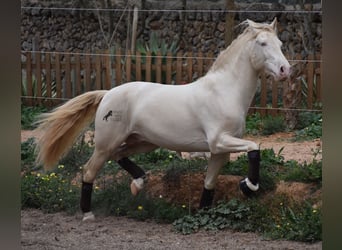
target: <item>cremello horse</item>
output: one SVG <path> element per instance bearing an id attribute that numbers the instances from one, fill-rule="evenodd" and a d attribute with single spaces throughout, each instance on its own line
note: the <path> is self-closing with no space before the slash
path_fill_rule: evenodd
<path id="1" fill-rule="evenodd" d="M 200 207 L 207 207 L 212 204 L 216 180 L 220 169 L 228 159 L 229 153 L 245 151 L 248 155 L 249 163 L 248 176 L 240 182 L 240 189 L 247 197 L 259 189 L 259 172 L 260 152 L 257 143 L 242 139 L 248 109 L 256 90 L 258 75 L 263 71 L 271 75 L 278 81 L 288 77 L 290 73 L 290 65 L 281 51 L 281 43 L 276 34 L 276 18 L 271 24 L 259 23 L 247 20 L 241 24 L 245 26 L 243 33 L 238 36 L 226 50 L 222 51 L 206 75 L 196 81 L 186 85 L 165 85 L 146 82 L 131 82 L 109 90 L 91 91 L 70 100 L 52 112 L 42 115 L 37 129 L 43 132 L 37 143 L 38 154 L 37 162 L 44 165 L 46 169 L 52 169 L 58 161 L 70 148 L 86 125 L 95 120 L 95 148 L 93 154 L 84 167 L 80 206 L 84 214 L 83 220 L 94 219 L 91 209 L 91 199 L 93 183 L 97 174 L 107 160 L 114 160 L 132 176 L 131 190 L 134 195 L 143 188 L 146 177 L 144 171 L 128 158 L 132 154 L 148 152 L 160 147 L 176 151 L 197 152 L 211 152 L 201 200 Z"/>

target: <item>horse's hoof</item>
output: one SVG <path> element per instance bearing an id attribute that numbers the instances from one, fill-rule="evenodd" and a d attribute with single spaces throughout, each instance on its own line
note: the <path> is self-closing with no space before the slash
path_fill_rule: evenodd
<path id="1" fill-rule="evenodd" d="M 140 191 L 135 184 L 134 181 L 132 181 L 130 186 L 131 192 L 133 196 L 136 196 L 139 192 Z"/>
<path id="2" fill-rule="evenodd" d="M 95 219 L 95 217 L 93 213 L 91 212 L 88 212 L 84 213 L 83 217 L 82 222 L 90 221 L 94 221 Z"/>
<path id="3" fill-rule="evenodd" d="M 246 179 L 241 180 L 239 185 L 240 187 L 240 189 L 245 196 L 251 198 L 249 197 L 253 197 L 256 193 L 257 189 L 258 191 L 259 185 L 257 184 L 258 185 L 254 185 L 247 179 L 249 178 L 244 178 Z"/>
<path id="4" fill-rule="evenodd" d="M 132 195 L 136 196 L 140 191 L 141 190 L 143 189 L 144 183 L 144 179 L 142 178 L 137 178 L 132 181 L 130 186 Z"/>

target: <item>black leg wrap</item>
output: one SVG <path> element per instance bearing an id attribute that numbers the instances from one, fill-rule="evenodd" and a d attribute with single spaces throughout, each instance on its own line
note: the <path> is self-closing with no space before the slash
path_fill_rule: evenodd
<path id="1" fill-rule="evenodd" d="M 82 212 L 85 213 L 90 212 L 91 208 L 91 198 L 93 186 L 93 184 L 91 183 L 82 182 L 81 198 L 80 205 Z"/>
<path id="2" fill-rule="evenodd" d="M 244 195 L 248 197 L 253 197 L 251 196 L 255 195 L 256 190 L 251 189 L 248 185 L 248 181 L 251 187 L 255 186 L 258 187 L 259 179 L 260 158 L 260 150 L 255 150 L 248 152 L 249 167 L 248 176 L 248 180 L 244 179 L 240 181 L 240 189 L 243 193 Z"/>
<path id="3" fill-rule="evenodd" d="M 212 205 L 215 191 L 214 192 L 214 188 L 213 190 L 209 190 L 204 187 L 203 190 L 201 198 L 199 207 L 200 209 L 204 208 L 208 208 Z"/>
<path id="4" fill-rule="evenodd" d="M 145 173 L 143 169 L 142 169 L 133 162 L 126 157 L 121 159 L 118 162 L 119 165 L 124 169 L 135 179 L 139 178 L 145 175 Z"/>
<path id="5" fill-rule="evenodd" d="M 259 181 L 259 177 L 260 159 L 260 150 L 252 150 L 254 151 L 249 151 L 248 153 L 249 167 L 248 178 L 255 186 Z"/>

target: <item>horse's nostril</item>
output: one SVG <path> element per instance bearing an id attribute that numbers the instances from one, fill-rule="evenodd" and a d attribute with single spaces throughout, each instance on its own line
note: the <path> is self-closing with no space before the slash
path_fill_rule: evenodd
<path id="1" fill-rule="evenodd" d="M 283 73 L 284 73 L 284 67 L 282 65 L 280 68 L 280 72 Z"/>

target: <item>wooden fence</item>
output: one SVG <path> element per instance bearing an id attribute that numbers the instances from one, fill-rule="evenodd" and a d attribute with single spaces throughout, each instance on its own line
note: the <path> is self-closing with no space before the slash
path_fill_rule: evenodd
<path id="1" fill-rule="evenodd" d="M 130 81 L 149 81 L 168 84 L 184 84 L 194 81 L 206 73 L 215 59 L 213 53 L 178 52 L 175 56 L 170 53 L 163 55 L 159 52 L 155 54 L 148 53 L 144 54 L 137 52 L 133 55 L 129 50 L 124 52 L 118 49 L 113 55 L 107 52 L 94 54 L 86 53 L 65 53 L 23 52 L 21 65 L 22 71 L 22 104 L 27 105 L 37 105 L 54 106 L 87 91 L 101 89 L 109 89 Z M 309 56 L 306 61 L 302 61 L 299 55 L 295 59 L 301 64 L 306 64 L 302 68 L 298 85 L 300 94 L 298 97 L 307 109 L 313 109 L 315 103 L 321 102 L 321 88 L 320 57 Z M 263 114 L 277 114 L 280 107 L 284 107 L 282 98 L 289 87 L 289 81 L 274 82 L 262 75 L 257 93 L 251 105 L 251 112 L 259 111 Z"/>

